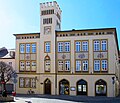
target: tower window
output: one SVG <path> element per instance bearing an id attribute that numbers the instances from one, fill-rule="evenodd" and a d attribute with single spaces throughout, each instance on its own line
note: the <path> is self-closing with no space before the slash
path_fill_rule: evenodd
<path id="1" fill-rule="evenodd" d="M 52 18 L 46 18 L 44 19 L 43 20 L 43 24 L 52 24 Z"/>
<path id="2" fill-rule="evenodd" d="M 43 15 L 54 14 L 54 9 L 50 9 L 52 10 L 45 10 L 41 11 L 41 15 Z"/>
<path id="3" fill-rule="evenodd" d="M 45 52 L 49 53 L 50 51 L 50 42 L 45 42 Z"/>

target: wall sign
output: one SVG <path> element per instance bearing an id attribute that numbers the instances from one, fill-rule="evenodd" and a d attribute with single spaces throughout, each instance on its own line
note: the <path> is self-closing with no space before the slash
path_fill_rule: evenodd
<path id="1" fill-rule="evenodd" d="M 75 91 L 77 89 L 74 87 L 70 87 L 71 92 L 72 91 Z"/>

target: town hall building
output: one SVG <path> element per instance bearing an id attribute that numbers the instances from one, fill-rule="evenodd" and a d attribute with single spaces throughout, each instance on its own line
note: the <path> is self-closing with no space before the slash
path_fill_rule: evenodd
<path id="1" fill-rule="evenodd" d="M 16 48 L 15 63 L 15 67 L 17 71 L 18 77 L 18 81 L 16 85 L 16 92 L 22 94 L 28 94 L 32 93 L 37 94 L 63 95 L 78 95 L 83 96 L 81 95 L 92 96 L 101 96 L 114 97 L 119 94 L 119 87 L 120 73 L 118 63 L 119 49 L 117 37 L 117 33 L 116 28 L 107 28 L 91 29 L 75 30 L 75 29 L 63 31 L 61 29 L 61 15 L 62 11 L 56 1 L 52 2 L 40 3 L 40 33 L 33 33 L 13 34 L 16 38 Z"/>

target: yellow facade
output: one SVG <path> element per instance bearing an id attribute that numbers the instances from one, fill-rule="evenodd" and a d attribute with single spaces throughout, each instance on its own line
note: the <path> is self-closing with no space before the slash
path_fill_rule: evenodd
<path id="1" fill-rule="evenodd" d="M 40 33 L 15 34 L 14 35 L 16 38 L 16 50 L 15 67 L 18 74 L 17 93 L 26 94 L 31 92 L 28 91 L 35 91 L 30 93 L 40 94 L 63 95 L 76 95 L 99 96 L 103 96 L 114 97 L 118 95 L 119 87 L 119 70 L 117 62 L 118 60 L 118 46 L 116 30 L 115 28 L 93 29 L 81 30 L 77 30 L 61 31 L 61 10 L 57 3 L 58 2 L 49 2 L 45 3 L 40 3 L 40 11 L 41 15 L 40 20 L 41 21 L 40 26 Z"/>

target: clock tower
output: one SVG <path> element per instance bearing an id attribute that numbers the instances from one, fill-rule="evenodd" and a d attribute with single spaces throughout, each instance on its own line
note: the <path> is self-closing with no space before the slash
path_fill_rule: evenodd
<path id="1" fill-rule="evenodd" d="M 54 2 L 50 2 L 42 3 L 40 5 L 40 51 L 39 49 L 40 53 L 40 57 L 39 58 L 40 60 L 38 61 L 40 65 L 38 66 L 40 67 L 39 71 L 41 75 L 40 74 L 40 79 L 41 81 L 39 82 L 44 82 L 48 76 L 50 78 L 48 79 L 52 82 L 55 82 L 52 84 L 54 84 L 51 89 L 57 88 L 55 87 L 55 83 L 56 85 L 55 81 L 56 65 L 57 65 L 56 62 L 56 52 L 57 54 L 56 47 L 56 35 L 55 31 L 57 30 L 60 31 L 61 29 L 61 10 L 59 6 L 56 1 L 52 1 Z M 45 90 L 41 90 L 41 94 L 42 92 L 43 91 Z M 52 93 L 50 94 L 54 94 L 56 93 Z M 41 87 L 42 89 L 42 86 Z"/>

